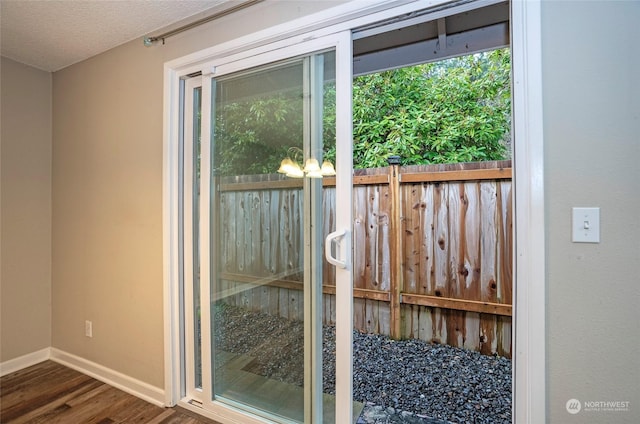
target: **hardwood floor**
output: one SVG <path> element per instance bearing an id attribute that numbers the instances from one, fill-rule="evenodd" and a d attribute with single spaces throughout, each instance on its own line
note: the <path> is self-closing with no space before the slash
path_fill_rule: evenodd
<path id="1" fill-rule="evenodd" d="M 0 378 L 0 423 L 34 423 L 104 424 L 121 423 L 157 424 L 219 424 L 214 421 L 194 415 L 187 411 L 173 408 L 161 408 L 78 372 L 51 361 L 47 361 Z"/>

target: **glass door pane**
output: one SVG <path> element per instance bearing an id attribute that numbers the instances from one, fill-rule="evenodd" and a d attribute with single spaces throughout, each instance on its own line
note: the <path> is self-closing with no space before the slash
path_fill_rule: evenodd
<path id="1" fill-rule="evenodd" d="M 335 156 L 335 84 L 335 53 L 327 52 L 286 61 L 214 79 L 212 96 L 213 120 L 213 146 L 211 216 L 211 300 L 211 364 L 214 399 L 283 422 L 322 422 L 322 343 L 323 221 L 323 194 L 323 179 L 328 185 Z"/>
<path id="2" fill-rule="evenodd" d="M 195 77 L 186 81 L 184 86 L 185 92 L 184 148 L 183 193 L 183 204 L 184 272 L 185 310 L 186 356 L 186 366 L 187 370 L 186 381 L 187 390 L 192 398 L 198 398 L 202 385 L 201 333 L 200 280 L 200 189 L 201 117 L 202 95 L 201 78 Z"/>

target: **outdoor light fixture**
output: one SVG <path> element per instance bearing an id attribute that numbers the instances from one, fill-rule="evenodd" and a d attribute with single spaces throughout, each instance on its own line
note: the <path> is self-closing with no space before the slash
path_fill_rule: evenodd
<path id="1" fill-rule="evenodd" d="M 320 167 L 318 160 L 314 158 L 308 158 L 303 169 L 296 161 L 289 156 L 281 161 L 280 166 L 277 172 L 284 174 L 288 177 L 293 178 L 302 178 L 305 176 L 309 178 L 321 178 L 325 176 L 333 176 L 337 174 L 332 163 L 325 160 Z M 297 154 L 301 154 L 302 150 L 296 147 L 291 147 L 288 152 L 293 152 L 294 159 Z"/>

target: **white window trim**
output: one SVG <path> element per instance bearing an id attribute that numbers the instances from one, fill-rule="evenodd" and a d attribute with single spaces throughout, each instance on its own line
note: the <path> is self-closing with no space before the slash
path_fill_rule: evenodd
<path id="1" fill-rule="evenodd" d="M 515 352 L 513 356 L 514 374 L 513 423 L 546 423 L 546 310 L 544 188 L 543 124 L 541 49 L 541 0 L 514 0 L 512 4 L 511 26 L 512 30 L 513 101 L 514 161 L 515 256 L 514 260 L 516 281 L 514 296 L 515 313 L 513 325 Z"/>
<path id="2" fill-rule="evenodd" d="M 514 152 L 515 230 L 515 263 L 517 287 L 514 291 L 514 406 L 513 423 L 538 423 L 546 421 L 546 304 L 544 217 L 544 166 L 543 147 L 540 0 L 512 0 L 513 95 L 515 148 Z M 297 39 L 301 41 L 380 21 L 388 17 L 447 3 L 447 0 L 392 1 L 375 0 L 367 2 L 353 2 L 277 26 L 166 63 L 164 75 L 164 125 L 163 208 L 165 359 L 165 402 L 167 406 L 175 405 L 180 397 L 180 358 L 179 331 L 180 323 L 178 290 L 180 279 L 178 266 L 179 250 L 179 193 L 178 178 L 181 168 L 179 161 L 179 131 L 180 77 L 202 69 L 203 64 L 215 58 L 228 57 L 232 60 L 234 55 L 250 48 L 263 48 L 268 51 Z M 229 422 L 235 422 L 233 416 L 228 416 Z"/>

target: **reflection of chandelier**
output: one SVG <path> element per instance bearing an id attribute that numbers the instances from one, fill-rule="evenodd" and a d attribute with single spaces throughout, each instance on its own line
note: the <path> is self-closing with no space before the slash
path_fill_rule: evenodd
<path id="1" fill-rule="evenodd" d="M 294 161 L 289 156 L 281 161 L 280 167 L 277 171 L 278 173 L 282 173 L 291 178 L 303 178 L 305 175 L 310 178 L 321 178 L 325 176 L 330 176 L 337 175 L 333 165 L 330 161 L 324 161 L 320 167 L 318 160 L 314 158 L 307 159 L 303 169 L 296 161 Z M 288 150 L 294 152 L 294 158 L 297 153 L 303 153 L 298 147 L 293 147 Z"/>

